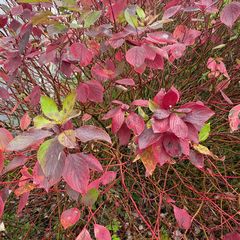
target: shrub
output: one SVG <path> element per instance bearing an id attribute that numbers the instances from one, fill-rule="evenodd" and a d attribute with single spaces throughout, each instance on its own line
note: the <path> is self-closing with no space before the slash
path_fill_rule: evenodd
<path id="1" fill-rule="evenodd" d="M 156 1 L 98 0 L 86 1 L 65 0 L 61 1 L 41 0 L 8 1 L 1 6 L 0 26 L 1 30 L 0 53 L 1 58 L 0 83 L 1 126 L 0 131 L 0 171 L 1 175 L 0 216 L 7 229 L 4 234 L 11 238 L 67 239 L 88 240 L 94 235 L 97 240 L 120 239 L 239 239 L 239 192 L 238 159 L 240 138 L 236 133 L 239 128 L 239 69 L 238 49 L 240 5 L 237 1 Z M 11 231 L 12 222 L 27 228 L 21 232 Z M 23 218 L 14 217 L 15 213 Z"/>

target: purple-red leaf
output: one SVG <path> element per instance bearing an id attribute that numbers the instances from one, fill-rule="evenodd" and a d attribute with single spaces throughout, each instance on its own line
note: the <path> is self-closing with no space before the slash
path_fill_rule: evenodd
<path id="1" fill-rule="evenodd" d="M 1 196 L 0 197 L 0 220 L 2 216 L 4 211 L 4 203 Z"/>
<path id="2" fill-rule="evenodd" d="M 181 8 L 181 5 L 177 5 L 173 6 L 164 11 L 163 18 L 164 19 L 168 19 L 170 18 L 179 12 Z"/>
<path id="3" fill-rule="evenodd" d="M 87 164 L 86 163 L 84 158 L 83 158 L 77 154 L 69 154 L 66 159 L 65 164 L 65 166 L 63 172 L 63 178 L 72 189 L 80 193 L 85 193 L 87 189 L 88 184 L 90 177 L 89 169 Z"/>
<path id="4" fill-rule="evenodd" d="M 140 135 L 143 131 L 145 127 L 145 124 L 143 119 L 137 114 L 133 112 L 131 112 L 126 119 L 126 123 L 127 127 L 133 131 L 135 135 Z"/>
<path id="5" fill-rule="evenodd" d="M 124 79 L 116 80 L 115 82 L 118 84 L 128 86 L 135 86 L 135 83 L 133 79 L 131 78 L 126 78 Z"/>
<path id="6" fill-rule="evenodd" d="M 109 230 L 105 227 L 101 225 L 95 224 L 94 225 L 94 234 L 97 240 L 111 240 L 111 236 Z"/>
<path id="7" fill-rule="evenodd" d="M 163 137 L 163 145 L 166 152 L 172 157 L 177 157 L 181 155 L 182 151 L 180 143 L 178 138 L 173 134 L 168 133 L 170 134 L 165 134 Z"/>
<path id="8" fill-rule="evenodd" d="M 90 169 L 95 170 L 100 172 L 103 171 L 102 165 L 100 163 L 97 158 L 96 158 L 91 154 L 78 153 L 78 156 L 82 158 L 88 166 Z"/>
<path id="9" fill-rule="evenodd" d="M 139 149 L 144 149 L 156 142 L 160 139 L 161 135 L 159 134 L 155 134 L 151 128 L 149 129 L 146 128 L 141 134 L 138 139 L 138 145 Z"/>
<path id="10" fill-rule="evenodd" d="M 8 145 L 7 148 L 8 151 L 20 151 L 25 149 L 30 146 L 35 144 L 47 137 L 51 136 L 53 133 L 49 131 L 45 130 L 39 130 L 33 129 L 31 130 L 23 133 L 14 138 Z"/>
<path id="11" fill-rule="evenodd" d="M 238 130 L 240 127 L 240 104 L 234 107 L 230 110 L 228 118 L 230 126 L 232 132 Z"/>
<path id="12" fill-rule="evenodd" d="M 0 88 L 0 98 L 4 99 L 5 100 L 9 98 L 10 96 L 8 92 L 5 88 L 1 87 Z"/>
<path id="13" fill-rule="evenodd" d="M 18 205 L 17 214 L 19 215 L 22 211 L 26 205 L 27 204 L 30 193 L 31 192 L 27 192 L 23 194 L 20 196 L 19 204 Z"/>
<path id="14" fill-rule="evenodd" d="M 107 132 L 102 129 L 98 127 L 96 127 L 92 125 L 84 125 L 86 126 L 82 126 L 75 130 L 76 136 L 80 141 L 85 143 L 85 142 L 94 140 L 98 140 L 105 141 L 111 144 L 111 139 Z"/>
<path id="15" fill-rule="evenodd" d="M 144 48 L 142 47 L 140 47 L 136 46 L 128 50 L 126 54 L 126 58 L 127 62 L 133 66 L 138 68 L 139 67 L 144 63 L 146 56 L 146 52 Z"/>
<path id="16" fill-rule="evenodd" d="M 188 135 L 188 128 L 186 124 L 184 122 L 176 113 L 172 113 L 170 116 L 169 125 L 172 132 L 178 137 L 183 139 L 187 137 Z"/>
<path id="17" fill-rule="evenodd" d="M 203 154 L 201 154 L 193 150 L 190 151 L 189 159 L 192 164 L 198 168 L 200 168 L 200 169 L 204 167 L 204 158 Z"/>
<path id="18" fill-rule="evenodd" d="M 125 115 L 124 111 L 120 108 L 112 118 L 112 132 L 116 134 L 120 129 L 124 122 L 124 115 Z"/>
<path id="19" fill-rule="evenodd" d="M 72 226 L 73 225 L 79 220 L 80 216 L 80 211 L 76 208 L 71 208 L 62 212 L 60 219 L 61 223 L 64 228 L 65 229 L 66 229 Z"/>
<path id="20" fill-rule="evenodd" d="M 126 123 L 123 123 L 121 127 L 117 133 L 117 135 L 119 139 L 119 144 L 122 145 L 128 145 L 131 135 L 131 130 L 127 127 Z"/>
<path id="21" fill-rule="evenodd" d="M 10 161 L 6 167 L 4 168 L 3 173 L 4 174 L 10 171 L 11 171 L 16 168 L 20 166 L 24 165 L 27 159 L 25 156 L 17 156 L 15 157 L 14 158 L 14 159 Z"/>
<path id="22" fill-rule="evenodd" d="M 180 228 L 182 228 L 186 230 L 188 230 L 191 226 L 191 219 L 192 219 L 191 217 L 185 209 L 183 209 L 179 208 L 174 205 L 173 204 L 174 210 L 174 214 L 178 224 Z"/>
<path id="23" fill-rule="evenodd" d="M 238 2 L 234 1 L 229 4 L 225 6 L 220 14 L 220 18 L 221 22 L 225 24 L 226 25 L 231 28 L 236 20 L 239 18 L 240 14 L 240 3 Z"/>

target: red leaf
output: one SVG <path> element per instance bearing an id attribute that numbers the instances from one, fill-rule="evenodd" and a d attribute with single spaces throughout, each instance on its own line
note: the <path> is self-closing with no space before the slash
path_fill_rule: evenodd
<path id="1" fill-rule="evenodd" d="M 188 136 L 188 128 L 184 121 L 175 113 L 172 113 L 170 116 L 169 125 L 172 132 L 178 137 L 184 139 Z"/>
<path id="2" fill-rule="evenodd" d="M 233 132 L 239 129 L 240 127 L 240 104 L 234 107 L 230 110 L 228 118 L 231 130 Z"/>
<path id="3" fill-rule="evenodd" d="M 94 140 L 98 140 L 105 141 L 111 144 L 111 139 L 107 132 L 104 130 L 98 127 L 96 127 L 92 125 L 84 125 L 86 126 L 82 126 L 75 130 L 76 136 L 80 141 L 85 143 L 85 142 Z"/>
<path id="4" fill-rule="evenodd" d="M 200 168 L 200 169 L 204 167 L 204 156 L 201 154 L 193 150 L 190 151 L 189 159 L 192 164 L 198 168 Z"/>
<path id="5" fill-rule="evenodd" d="M 178 224 L 180 228 L 182 228 L 188 230 L 191 226 L 191 220 L 192 218 L 185 209 L 183 209 L 179 208 L 174 205 L 173 204 L 174 210 L 174 214 Z"/>
<path id="6" fill-rule="evenodd" d="M 136 135 L 140 135 L 143 131 L 145 127 L 145 123 L 143 119 L 137 114 L 133 112 L 131 112 L 126 119 L 126 123 L 129 129 L 131 129 L 134 133 Z"/>
<path id="7" fill-rule="evenodd" d="M 0 15 L 0 28 L 2 28 L 7 24 L 8 18 L 8 17 L 4 15 Z"/>
<path id="8" fill-rule="evenodd" d="M 226 25 L 231 28 L 236 20 L 239 18 L 240 14 L 240 3 L 234 1 L 224 7 L 220 14 L 220 18 L 221 22 L 225 24 Z"/>
<path id="9" fill-rule="evenodd" d="M 63 178 L 72 189 L 80 193 L 84 193 L 86 192 L 90 176 L 88 165 L 85 163 L 85 159 L 80 156 L 77 154 L 69 154 L 66 159 L 65 164 L 65 166 L 63 172 Z"/>
<path id="10" fill-rule="evenodd" d="M 0 149 L 1 151 L 5 151 L 6 147 L 13 138 L 12 134 L 9 131 L 4 128 L 0 128 Z"/>
<path id="11" fill-rule="evenodd" d="M 111 236 L 109 230 L 105 227 L 101 225 L 95 224 L 94 225 L 94 234 L 97 240 L 111 240 Z"/>
<path id="12" fill-rule="evenodd" d="M 147 127 L 141 134 L 138 139 L 138 145 L 139 149 L 144 149 L 156 142 L 160 139 L 161 135 L 157 133 L 155 134 L 151 128 L 147 129 Z"/>
<path id="13" fill-rule="evenodd" d="M 154 43 L 158 43 L 163 44 L 170 43 L 168 44 L 176 43 L 176 41 L 172 35 L 171 33 L 162 31 L 163 32 L 158 32 L 148 33 L 147 36 L 148 38 L 147 39 L 151 41 L 152 39 Z"/>
<path id="14" fill-rule="evenodd" d="M 4 203 L 1 196 L 0 197 L 0 220 L 2 216 L 4 211 Z"/>
<path id="15" fill-rule="evenodd" d="M 28 113 L 25 113 L 21 119 L 20 122 L 20 126 L 21 130 L 23 130 L 27 129 L 31 122 L 31 118 L 29 117 Z"/>
<path id="16" fill-rule="evenodd" d="M 66 229 L 73 225 L 79 220 L 80 216 L 80 211 L 76 208 L 71 208 L 62 212 L 60 219 L 61 223 L 64 228 L 65 229 Z"/>
<path id="17" fill-rule="evenodd" d="M 155 60 L 152 60 L 146 59 L 145 62 L 147 65 L 149 67 L 153 69 L 159 69 L 163 70 L 164 68 L 164 61 L 162 56 L 157 54 L 155 58 L 153 59 Z"/>
<path id="18" fill-rule="evenodd" d="M 236 232 L 233 232 L 229 233 L 225 235 L 224 234 L 223 240 L 240 240 L 240 233 Z"/>
<path id="19" fill-rule="evenodd" d="M 4 165 L 4 155 L 1 149 L 0 152 L 0 176 L 3 169 Z"/>
<path id="20" fill-rule="evenodd" d="M 70 46 L 70 53 L 73 60 L 78 61 L 79 61 L 81 66 L 86 66 L 91 63 L 93 56 L 92 52 L 86 48 L 87 47 L 83 44 L 78 42 L 74 43 Z"/>
<path id="21" fill-rule="evenodd" d="M 8 92 L 5 88 L 1 87 L 0 88 L 0 98 L 4 99 L 5 100 L 9 98 L 10 96 Z"/>
<path id="22" fill-rule="evenodd" d="M 171 162 L 171 158 L 166 152 L 164 149 L 163 145 L 162 147 L 162 142 L 160 141 L 158 142 L 157 142 L 152 145 L 152 149 L 154 157 L 157 162 L 160 166 L 162 166 L 166 163 L 170 163 Z"/>
<path id="23" fill-rule="evenodd" d="M 92 239 L 88 231 L 87 229 L 86 231 L 85 227 L 77 237 L 75 240 L 92 240 Z"/>
<path id="24" fill-rule="evenodd" d="M 88 93 L 88 98 L 90 101 L 97 102 L 103 102 L 103 95 L 104 89 L 100 82 L 99 82 L 95 80 L 91 80 L 85 83 L 87 84 L 89 88 Z"/>
<path id="25" fill-rule="evenodd" d="M 100 179 L 101 184 L 106 185 L 113 181 L 116 177 L 116 172 L 110 171 L 106 171 L 108 172 L 104 172 L 104 173 Z"/>
<path id="26" fill-rule="evenodd" d="M 22 211 L 26 205 L 30 194 L 30 192 L 28 192 L 24 193 L 24 194 L 20 196 L 20 200 L 18 205 L 17 214 L 19 215 Z"/>
<path id="27" fill-rule="evenodd" d="M 112 118 L 112 132 L 116 134 L 120 129 L 124 122 L 124 115 L 125 115 L 124 111 L 120 108 Z"/>
<path id="28" fill-rule="evenodd" d="M 83 103 L 86 103 L 88 99 L 89 87 L 86 83 L 80 83 L 76 90 L 77 94 L 77 100 Z"/>
<path id="29" fill-rule="evenodd" d="M 164 11 L 163 17 L 161 18 L 165 19 L 169 19 L 170 18 L 179 12 L 181 8 L 181 5 L 175 5 L 177 6 L 173 6 Z"/>
<path id="30" fill-rule="evenodd" d="M 164 109 L 168 109 L 175 106 L 178 101 L 179 101 L 180 97 L 179 93 L 177 89 L 173 87 L 170 88 L 172 89 L 169 89 L 167 93 L 163 96 L 162 100 L 162 104 L 161 104 Z"/>
<path id="31" fill-rule="evenodd" d="M 135 86 L 135 83 L 133 79 L 131 78 L 126 78 L 124 79 L 116 80 L 115 82 L 121 85 L 130 86 Z"/>
<path id="32" fill-rule="evenodd" d="M 128 63 L 135 67 L 140 67 L 144 63 L 146 56 L 146 52 L 144 48 L 142 47 L 141 47 L 136 46 L 132 48 L 127 51 L 126 55 L 126 59 Z"/>
<path id="33" fill-rule="evenodd" d="M 163 120 L 157 120 L 154 116 L 151 120 L 152 124 L 152 128 L 154 133 L 163 133 L 168 131 L 169 129 L 169 118 L 161 119 Z"/>
<path id="34" fill-rule="evenodd" d="M 127 127 L 126 123 L 123 123 L 123 124 L 117 133 L 117 135 L 119 139 L 119 144 L 122 145 L 128 145 L 131 135 L 131 130 Z"/>

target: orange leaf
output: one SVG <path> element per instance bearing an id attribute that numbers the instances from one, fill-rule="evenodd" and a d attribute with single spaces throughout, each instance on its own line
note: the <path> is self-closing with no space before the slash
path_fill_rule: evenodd
<path id="1" fill-rule="evenodd" d="M 146 148 L 140 155 L 141 160 L 143 163 L 146 169 L 146 176 L 152 175 L 156 167 L 157 163 L 155 159 L 153 153 L 151 145 L 150 147 Z"/>

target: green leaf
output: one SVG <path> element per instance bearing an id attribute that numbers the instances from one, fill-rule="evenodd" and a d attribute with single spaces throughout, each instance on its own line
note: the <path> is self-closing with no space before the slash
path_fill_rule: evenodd
<path id="1" fill-rule="evenodd" d="M 40 100 L 41 107 L 42 111 L 46 117 L 47 117 L 58 122 L 60 121 L 60 111 L 59 113 L 58 108 L 56 104 L 53 99 L 50 99 L 52 98 L 46 96 L 42 96 Z"/>
<path id="2" fill-rule="evenodd" d="M 210 123 L 206 123 L 201 129 L 199 133 L 199 142 L 203 142 L 204 141 L 209 137 L 210 129 Z"/>
<path id="3" fill-rule="evenodd" d="M 88 13 L 87 14 L 84 19 L 84 26 L 85 28 L 89 28 L 92 25 L 100 18 L 102 12 L 100 11 L 92 11 Z"/>
<path id="4" fill-rule="evenodd" d="M 45 128 L 45 127 L 47 128 L 51 128 L 54 124 L 54 122 L 49 120 L 42 116 L 37 116 L 33 119 L 34 125 L 34 127 L 38 129 Z"/>
<path id="5" fill-rule="evenodd" d="M 83 204 L 89 207 L 92 207 L 97 200 L 97 199 L 99 195 L 99 191 L 97 189 L 93 188 L 89 190 L 88 191 L 82 198 L 82 200 Z"/>
<path id="6" fill-rule="evenodd" d="M 134 15 L 132 15 L 130 14 L 128 9 L 127 8 L 124 12 L 124 15 L 125 19 L 130 26 L 131 24 L 131 26 L 136 28 L 137 26 L 138 28 L 138 21 L 136 16 Z"/>
<path id="7" fill-rule="evenodd" d="M 137 6 L 136 8 L 136 12 L 139 18 L 143 20 L 145 19 L 145 15 L 146 16 L 144 11 L 141 7 Z"/>
<path id="8" fill-rule="evenodd" d="M 34 3 L 49 3 L 53 1 L 51 0 L 19 0 L 16 2 L 21 3 L 31 3 L 29 4 Z"/>
<path id="9" fill-rule="evenodd" d="M 46 162 L 46 155 L 48 150 L 52 143 L 53 143 L 54 139 L 50 139 L 41 144 L 38 150 L 37 155 L 37 159 L 42 169 L 44 169 Z"/>
<path id="10" fill-rule="evenodd" d="M 153 101 L 150 99 L 149 98 L 148 105 L 148 106 L 151 112 L 154 112 L 157 108 L 158 110 L 158 105 Z"/>

